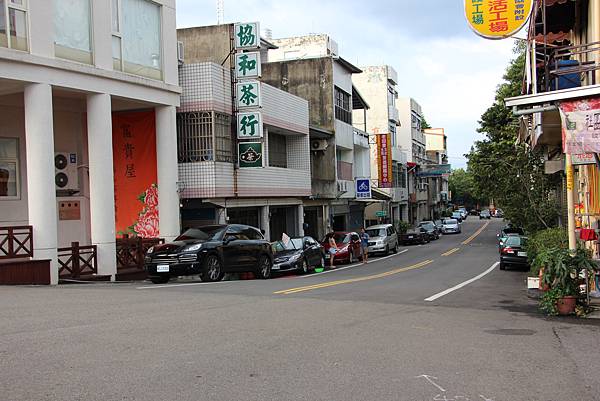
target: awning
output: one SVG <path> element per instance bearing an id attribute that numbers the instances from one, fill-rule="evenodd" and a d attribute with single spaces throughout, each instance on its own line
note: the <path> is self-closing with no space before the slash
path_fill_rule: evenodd
<path id="1" fill-rule="evenodd" d="M 387 201 L 391 200 L 392 198 L 391 194 L 388 194 L 378 188 L 373 187 L 371 191 L 373 199 Z"/>
<path id="2" fill-rule="evenodd" d="M 568 38 L 575 24 L 576 18 L 576 1 L 572 0 L 545 0 L 546 8 L 546 43 L 559 42 Z M 542 2 L 537 10 L 535 21 L 535 34 L 536 42 L 540 43 L 544 43 L 543 9 Z"/>
<path id="3" fill-rule="evenodd" d="M 368 110 L 370 107 L 354 85 L 352 85 L 352 96 L 353 110 L 356 110 L 361 109 Z"/>

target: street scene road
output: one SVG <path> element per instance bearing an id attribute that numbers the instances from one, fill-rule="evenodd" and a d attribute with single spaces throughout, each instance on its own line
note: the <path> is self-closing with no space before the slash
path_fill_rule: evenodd
<path id="1" fill-rule="evenodd" d="M 496 234 L 503 224 L 500 220 L 466 219 L 461 234 L 445 235 L 428 245 L 403 247 L 399 254 L 306 276 L 286 275 L 269 280 L 245 280 L 204 283 L 189 278 L 158 286 L 143 282 L 78 284 L 55 287 L 3 288 L 0 292 L 0 368 L 2 372 L 0 400 L 396 400 L 419 401 L 456 400 L 599 400 L 600 378 L 589 373 L 600 369 L 597 350 L 600 345 L 600 325 L 570 318 L 546 318 L 536 311 L 536 302 L 528 299 L 523 284 L 527 272 L 515 270 L 499 271 Z"/>

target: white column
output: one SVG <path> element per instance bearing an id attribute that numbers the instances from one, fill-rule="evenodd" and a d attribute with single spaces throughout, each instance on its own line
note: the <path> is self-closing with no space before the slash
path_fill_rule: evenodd
<path id="1" fill-rule="evenodd" d="M 297 206 L 297 211 L 298 231 L 297 229 L 299 237 L 300 236 L 305 236 L 303 224 L 304 222 L 304 206 L 305 205 L 301 204 Z"/>
<path id="2" fill-rule="evenodd" d="M 52 89 L 50 85 L 34 83 L 26 86 L 24 92 L 27 177 L 29 224 L 33 226 L 33 237 L 34 259 L 51 259 L 51 284 L 58 284 L 57 237 L 57 211 L 56 192 L 54 176 L 54 147 Z"/>
<path id="3" fill-rule="evenodd" d="M 160 236 L 167 241 L 175 239 L 180 233 L 180 222 L 179 199 L 177 183 L 178 179 L 177 143 L 176 130 L 176 110 L 174 106 L 164 106 L 155 108 L 156 118 L 157 171 L 158 178 L 159 214 L 159 224 Z"/>
<path id="4" fill-rule="evenodd" d="M 266 206 L 262 206 L 260 209 L 260 216 L 261 222 L 260 220 L 261 229 L 264 230 L 264 238 L 270 241 L 270 207 L 271 206 L 267 205 Z"/>
<path id="5" fill-rule="evenodd" d="M 98 274 L 115 276 L 116 272 L 116 248 L 113 163 L 112 132 L 111 99 L 109 94 L 92 94 L 87 96 L 87 114 L 89 173 L 90 188 L 91 242 L 97 246 L 98 264 Z"/>

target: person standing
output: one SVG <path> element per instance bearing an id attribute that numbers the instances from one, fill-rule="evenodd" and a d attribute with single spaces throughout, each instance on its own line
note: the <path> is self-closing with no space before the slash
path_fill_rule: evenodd
<path id="1" fill-rule="evenodd" d="M 330 233 L 329 232 L 328 237 L 329 250 L 328 250 L 330 258 L 330 268 L 333 269 L 335 268 L 334 263 L 335 254 L 336 254 L 338 250 L 336 242 L 334 237 L 334 233 Z"/>
<path id="2" fill-rule="evenodd" d="M 366 232 L 365 227 L 361 228 L 361 232 L 360 237 L 361 241 L 362 257 L 363 263 L 368 263 L 368 242 L 370 238 L 369 234 Z"/>

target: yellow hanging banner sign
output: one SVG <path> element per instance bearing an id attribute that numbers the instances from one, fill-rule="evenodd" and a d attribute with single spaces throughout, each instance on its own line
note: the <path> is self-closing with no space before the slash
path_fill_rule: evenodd
<path id="1" fill-rule="evenodd" d="M 526 23 L 533 9 L 534 0 L 464 0 L 465 12 L 465 16 L 470 27 L 477 34 L 485 38 L 492 39 L 502 39 L 510 37 L 519 31 Z"/>

